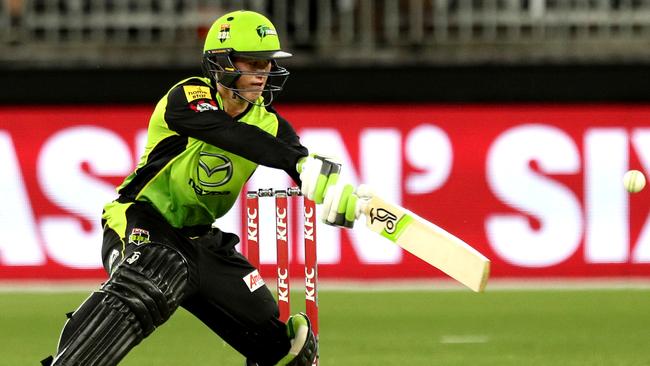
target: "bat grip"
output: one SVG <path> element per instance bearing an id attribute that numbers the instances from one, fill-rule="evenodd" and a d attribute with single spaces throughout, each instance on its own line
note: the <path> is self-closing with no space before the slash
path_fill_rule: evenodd
<path id="1" fill-rule="evenodd" d="M 358 200 L 355 214 L 357 219 L 363 215 L 367 215 L 369 210 L 369 204 L 374 196 L 374 192 L 372 188 L 368 185 L 364 184 L 360 184 L 356 189 L 355 193 L 359 198 Z"/>

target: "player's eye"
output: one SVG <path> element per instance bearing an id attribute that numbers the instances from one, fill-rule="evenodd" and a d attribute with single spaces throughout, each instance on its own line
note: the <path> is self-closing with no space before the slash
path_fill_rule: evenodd
<path id="1" fill-rule="evenodd" d="M 270 61 L 266 60 L 256 60 L 252 66 L 256 69 L 266 69 L 270 63 Z"/>

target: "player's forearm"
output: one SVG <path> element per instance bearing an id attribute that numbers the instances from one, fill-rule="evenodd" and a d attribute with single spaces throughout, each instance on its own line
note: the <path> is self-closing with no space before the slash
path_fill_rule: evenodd
<path id="1" fill-rule="evenodd" d="M 168 124 L 171 129 L 179 134 L 195 138 L 243 157 L 258 164 L 284 170 L 288 172 L 295 171 L 295 166 L 299 158 L 307 155 L 307 150 L 300 145 L 290 144 L 273 136 L 257 127 L 241 122 L 236 122 L 222 111 L 206 112 L 188 118 L 184 116 L 180 116 L 168 111 L 166 118 Z"/>
<path id="2" fill-rule="evenodd" d="M 236 122 L 221 121 L 217 124 L 213 123 L 209 128 L 192 128 L 187 125 L 181 125 L 175 126 L 174 130 L 180 133 L 206 142 L 210 144 L 236 154 L 261 165 L 284 170 L 288 172 L 295 170 L 295 166 L 300 157 L 308 155 L 306 149 L 292 146 L 281 140 L 254 126 Z"/>

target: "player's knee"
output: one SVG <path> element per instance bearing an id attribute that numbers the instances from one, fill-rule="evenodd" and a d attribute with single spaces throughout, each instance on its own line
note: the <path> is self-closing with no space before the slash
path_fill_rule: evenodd
<path id="1" fill-rule="evenodd" d="M 100 291 L 112 294 L 124 302 L 135 315 L 141 323 L 146 336 L 170 317 L 191 290 L 189 266 L 184 257 L 177 250 L 161 244 L 149 243 L 133 253 L 120 264 L 115 270 L 108 281 L 101 287 Z"/>

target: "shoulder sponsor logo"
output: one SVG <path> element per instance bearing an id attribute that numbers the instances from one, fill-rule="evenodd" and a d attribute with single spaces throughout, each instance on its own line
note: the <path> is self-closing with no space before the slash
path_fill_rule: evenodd
<path id="1" fill-rule="evenodd" d="M 263 279 L 259 273 L 257 269 L 242 278 L 243 279 L 250 291 L 253 292 L 261 287 L 265 285 L 265 283 Z"/>
<path id="2" fill-rule="evenodd" d="M 190 108 L 196 112 L 214 111 L 218 110 L 218 108 L 215 101 L 213 100 L 198 100 L 190 103 Z"/>
<path id="3" fill-rule="evenodd" d="M 210 89 L 208 86 L 188 85 L 184 85 L 183 88 L 188 103 L 200 99 L 212 99 L 211 96 Z"/>

